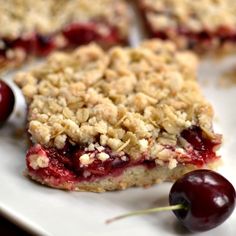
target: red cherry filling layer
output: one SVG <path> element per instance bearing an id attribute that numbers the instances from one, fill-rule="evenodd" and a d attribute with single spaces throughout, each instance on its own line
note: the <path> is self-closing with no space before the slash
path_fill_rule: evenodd
<path id="1" fill-rule="evenodd" d="M 201 47 L 209 49 L 210 48 L 214 46 L 214 43 L 215 39 L 219 40 L 219 45 L 216 46 L 223 46 L 226 42 L 236 43 L 236 29 L 231 28 L 226 26 L 222 26 L 217 29 L 217 30 L 213 32 L 209 30 L 206 29 L 196 33 L 182 26 L 180 26 L 177 28 L 171 28 L 163 30 L 157 30 L 152 27 L 149 22 L 147 18 L 147 14 L 148 12 L 152 12 L 162 14 L 170 14 L 171 16 L 171 13 L 160 11 L 159 12 L 153 11 L 153 9 L 142 4 L 140 4 L 140 11 L 146 27 L 153 38 L 159 38 L 165 40 L 169 39 L 170 38 L 176 38 L 177 35 L 184 37 L 187 41 L 187 45 L 188 49 L 193 49 Z"/>
<path id="2" fill-rule="evenodd" d="M 98 30 L 99 24 L 95 22 L 90 23 L 82 23 L 84 24 L 76 23 L 70 24 L 63 28 L 61 32 L 57 32 L 51 35 L 45 35 L 33 34 L 17 38 L 19 39 L 12 40 L 5 38 L 2 39 L 5 45 L 4 49 L 0 49 L 0 57 L 5 58 L 7 57 L 7 52 L 9 49 L 12 50 L 19 48 L 24 50 L 28 54 L 34 54 L 38 56 L 46 56 L 54 50 L 66 47 L 66 48 L 78 46 L 94 41 L 104 44 L 109 46 L 115 44 L 122 44 L 126 41 L 119 36 L 118 30 L 113 27 L 103 24 L 104 27 L 106 27 L 107 31 L 104 35 Z M 63 36 L 64 40 L 63 46 L 57 44 L 56 36 Z"/>
<path id="3" fill-rule="evenodd" d="M 4 39 L 3 38 L 4 45 L 5 43 L 5 48 L 0 51 L 0 56 L 4 57 L 8 57 L 6 56 L 8 50 L 20 49 L 24 50 L 26 54 L 34 54 L 40 56 L 45 56 L 47 55 L 56 48 L 56 46 L 54 42 L 54 36 L 43 36 L 35 34 L 31 34 L 33 35 L 28 35 L 14 40 Z"/>
<path id="4" fill-rule="evenodd" d="M 110 45 L 120 43 L 124 43 L 124 39 L 123 41 L 118 34 L 118 31 L 113 27 L 109 27 L 109 30 L 104 34 L 100 34 L 102 33 L 98 31 L 98 25 L 94 23 L 90 23 L 84 24 L 73 23 L 64 28 L 62 32 L 64 36 L 67 40 L 70 46 L 81 45 L 86 44 L 93 41 L 99 42 Z M 108 26 L 103 24 L 103 27 L 108 28 L 106 27 Z"/>
<path id="5" fill-rule="evenodd" d="M 120 155 L 113 152 L 108 147 L 104 147 L 102 151 L 100 150 L 95 149 L 91 151 L 82 146 L 74 145 L 67 143 L 63 149 L 49 148 L 44 147 L 38 144 L 30 148 L 27 154 L 27 166 L 30 173 L 44 179 L 50 178 L 52 177 L 61 183 L 66 182 L 81 181 L 85 180 L 88 181 L 92 181 L 95 179 L 105 177 L 110 175 L 114 176 L 118 176 L 126 169 L 133 166 L 143 165 L 147 168 L 154 168 L 156 165 L 155 160 L 149 160 L 152 158 L 147 158 L 144 154 L 137 160 L 133 160 L 127 155 Z M 200 128 L 194 126 L 185 130 L 181 134 L 182 138 L 189 142 L 189 143 L 192 148 L 186 151 L 186 155 L 182 155 L 183 159 L 182 162 L 180 157 L 179 162 L 196 165 L 200 167 L 218 158 L 214 150 L 216 146 L 220 144 L 220 142 L 213 142 L 205 137 L 204 136 Z M 85 155 L 90 156 L 92 161 L 87 164 L 81 163 L 81 157 Z M 101 152 L 107 156 L 108 158 L 104 160 L 99 159 L 99 155 Z M 42 160 L 37 160 L 35 165 L 35 160 L 39 155 Z M 173 150 L 174 150 L 174 147 L 165 147 Z"/>
<path id="6" fill-rule="evenodd" d="M 206 163 L 208 163 L 218 158 L 215 152 L 217 148 L 221 143 L 221 138 L 219 135 L 218 139 L 213 141 L 206 137 L 202 130 L 197 126 L 193 126 L 189 128 L 182 131 L 181 136 L 183 138 L 190 144 L 190 148 L 187 148 L 188 155 L 190 156 L 190 160 L 189 163 L 199 166 L 203 166 Z"/>
<path id="7" fill-rule="evenodd" d="M 209 46 L 213 45 L 215 39 L 219 39 L 220 45 L 223 45 L 228 42 L 236 43 L 236 30 L 228 29 L 224 27 L 220 27 L 216 32 L 209 32 L 211 31 L 204 30 L 198 33 L 194 33 L 187 30 L 188 29 L 181 28 L 177 30 L 172 31 L 174 30 L 158 31 L 150 30 L 152 35 L 152 37 L 159 38 L 165 40 L 169 38 L 169 35 L 179 35 L 184 37 L 187 39 L 188 45 L 187 45 L 189 49 L 192 49 L 199 46 Z"/>

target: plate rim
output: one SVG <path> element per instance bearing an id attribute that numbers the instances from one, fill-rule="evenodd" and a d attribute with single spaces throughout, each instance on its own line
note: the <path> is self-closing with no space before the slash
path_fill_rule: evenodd
<path id="1" fill-rule="evenodd" d="M 22 229 L 29 233 L 33 235 L 43 235 L 48 236 L 51 234 L 44 229 L 38 225 L 26 218 L 21 216 L 20 214 L 6 206 L 0 201 L 0 213 L 3 217 Z"/>

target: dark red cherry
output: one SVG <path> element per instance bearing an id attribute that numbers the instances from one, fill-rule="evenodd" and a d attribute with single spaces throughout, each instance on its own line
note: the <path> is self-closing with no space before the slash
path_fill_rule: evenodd
<path id="1" fill-rule="evenodd" d="M 29 53 L 33 53 L 35 50 L 37 43 L 37 39 L 35 34 L 30 34 L 32 35 L 26 35 L 21 37 L 10 43 L 13 48 L 22 48 L 25 52 Z"/>
<path id="2" fill-rule="evenodd" d="M 37 39 L 36 54 L 40 56 L 46 56 L 54 50 L 56 46 L 54 40 L 53 36 L 48 36 L 36 35 Z"/>
<path id="3" fill-rule="evenodd" d="M 67 26 L 63 31 L 63 33 L 64 35 L 71 44 L 79 45 L 88 43 L 92 41 L 92 40 L 96 40 L 100 37 L 96 30 L 96 29 L 95 25 L 91 23 L 85 24 L 79 24 L 75 23 Z"/>
<path id="4" fill-rule="evenodd" d="M 181 204 L 185 206 L 185 209 L 175 210 L 174 213 L 181 223 L 189 230 L 193 232 L 197 232 L 204 231 L 214 228 L 226 220 L 230 216 L 233 211 L 235 207 L 236 195 L 235 190 L 231 183 L 225 178 L 219 174 L 213 171 L 207 170 L 195 170 L 197 171 L 190 172 L 186 174 L 175 182 L 171 189 L 169 196 L 169 201 L 170 205 L 176 205 Z"/>
<path id="5" fill-rule="evenodd" d="M 193 232 L 199 232 L 209 230 L 224 222 L 231 214 L 235 208 L 236 194 L 234 187 L 228 180 L 216 172 L 208 170 L 195 170 L 184 175 L 173 184 L 169 194 L 169 201 L 170 205 L 168 206 L 146 209 L 127 213 L 107 220 L 106 223 L 110 223 L 127 217 L 141 215 L 145 215 L 162 211 L 172 210 L 181 223 L 189 230 Z"/>
<path id="6" fill-rule="evenodd" d="M 9 86 L 4 82 L 1 79 L 0 82 L 0 126 L 6 121 L 12 112 L 14 107 L 15 101 L 14 93 L 13 92 Z"/>
<path id="7" fill-rule="evenodd" d="M 0 49 L 0 61 L 1 59 L 1 58 L 5 58 L 6 56 L 6 50 L 4 49 Z"/>

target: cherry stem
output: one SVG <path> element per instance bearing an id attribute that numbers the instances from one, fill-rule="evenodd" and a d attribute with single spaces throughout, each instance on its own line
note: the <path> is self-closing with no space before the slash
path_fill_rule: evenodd
<path id="1" fill-rule="evenodd" d="M 136 211 L 131 212 L 121 215 L 118 216 L 107 220 L 106 223 L 107 224 L 111 223 L 118 220 L 126 218 L 131 216 L 144 215 L 145 215 L 162 211 L 179 210 L 183 209 L 186 210 L 187 210 L 187 207 L 185 205 L 181 204 L 177 204 L 177 205 L 168 206 L 164 207 L 153 208 L 147 209 Z"/>

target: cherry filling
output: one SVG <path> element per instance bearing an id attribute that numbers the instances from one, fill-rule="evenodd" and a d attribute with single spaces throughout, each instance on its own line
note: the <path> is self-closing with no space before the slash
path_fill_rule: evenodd
<path id="1" fill-rule="evenodd" d="M 121 40 L 116 29 L 112 27 L 109 26 L 109 30 L 104 35 L 99 32 L 98 29 L 99 26 L 95 23 L 91 23 L 83 24 L 73 23 L 64 28 L 63 33 L 64 36 L 68 41 L 70 45 L 79 45 L 86 44 L 92 41 L 103 42 L 109 44 L 122 43 L 122 38 Z"/>
<path id="2" fill-rule="evenodd" d="M 27 164 L 29 171 L 30 171 L 43 178 L 43 179 L 53 177 L 59 181 L 66 182 L 75 181 L 92 180 L 110 175 L 116 176 L 121 174 L 126 168 L 134 166 L 141 165 L 147 168 L 154 168 L 156 165 L 154 160 L 147 160 L 143 155 L 138 161 L 134 161 L 128 156 L 121 156 L 116 153 L 113 153 L 107 146 L 102 152 L 109 156 L 108 160 L 102 161 L 96 157 L 101 153 L 98 150 L 88 151 L 82 146 L 74 146 L 68 143 L 67 143 L 64 148 L 60 150 L 53 148 L 46 148 L 39 145 L 32 146 L 27 155 Z M 215 153 L 214 148 L 220 144 L 220 140 L 214 141 L 208 139 L 200 128 L 196 126 L 192 126 L 191 128 L 185 130 L 181 133 L 181 137 L 185 139 L 190 144 L 191 148 L 187 152 L 184 163 L 193 164 L 200 167 L 218 158 Z M 47 166 L 40 168 L 35 168 L 32 164 L 32 155 L 37 155 L 44 156 L 48 161 Z M 85 154 L 92 155 L 93 162 L 87 165 L 81 165 L 80 157 Z M 174 147 L 166 147 L 172 149 Z"/>
<path id="3" fill-rule="evenodd" d="M 204 165 L 204 163 L 208 163 L 213 160 L 218 158 L 216 155 L 215 151 L 217 147 L 221 144 L 221 140 L 220 135 L 217 140 L 212 140 L 206 137 L 200 127 L 194 126 L 193 126 L 188 129 L 183 130 L 181 134 L 181 137 L 185 139 L 190 145 L 191 143 L 191 148 L 188 152 L 191 158 L 189 162 L 195 165 L 200 166 Z"/>
<path id="4" fill-rule="evenodd" d="M 26 54 L 34 54 L 38 56 L 45 56 L 47 55 L 56 48 L 56 46 L 54 42 L 54 37 L 52 36 L 43 36 L 35 34 L 30 35 L 26 36 L 13 40 L 5 39 L 2 39 L 5 45 L 5 49 L 0 50 L 0 57 L 4 57 L 8 56 L 6 55 L 8 50 L 20 49 L 24 50 Z"/>
<path id="5" fill-rule="evenodd" d="M 3 58 L 7 57 L 6 56 L 6 50 L 2 49 L 0 49 L 0 59 Z"/>
<path id="6" fill-rule="evenodd" d="M 127 155 L 120 155 L 113 152 L 109 147 L 104 147 L 102 151 L 95 149 L 93 151 L 89 151 L 84 146 L 73 145 L 68 142 L 63 149 L 49 148 L 44 147 L 38 144 L 30 148 L 27 154 L 27 165 L 30 172 L 35 174 L 43 179 L 52 177 L 61 183 L 65 182 L 82 181 L 84 180 L 89 181 L 99 178 L 111 175 L 116 176 L 120 175 L 127 168 L 140 165 L 150 169 L 156 167 L 155 161 L 142 155 L 140 159 L 134 161 Z M 188 164 L 193 164 L 199 167 L 201 167 L 210 162 L 218 158 L 215 152 L 215 147 L 220 144 L 220 140 L 214 141 L 208 139 L 200 128 L 196 126 L 193 126 L 181 132 L 181 137 L 185 139 L 189 144 L 189 148 L 186 148 L 186 154 L 183 158 L 183 161 L 179 160 L 180 162 Z M 44 163 L 46 160 L 46 165 L 34 166 L 35 156 L 41 156 Z M 87 164 L 82 163 L 80 158 L 85 155 L 92 157 L 92 162 Z M 101 152 L 109 157 L 105 161 L 98 158 Z M 167 146 L 166 148 L 175 151 L 174 147 Z M 38 163 L 42 162 L 42 160 L 38 161 L 35 161 Z"/>
<path id="7" fill-rule="evenodd" d="M 189 49 L 193 49 L 197 47 L 202 46 L 205 48 L 214 45 L 214 39 L 220 40 L 219 41 L 220 45 L 216 45 L 219 46 L 223 45 L 227 42 L 229 42 L 236 43 L 236 28 L 234 29 L 230 27 L 224 26 L 217 27 L 219 28 L 213 32 L 207 29 L 204 30 L 204 29 L 200 32 L 196 32 L 196 33 L 188 29 L 183 26 L 180 26 L 176 28 L 171 28 L 163 30 L 158 30 L 154 29 L 150 23 L 147 17 L 148 13 L 164 14 L 169 15 L 174 17 L 173 13 L 166 11 L 167 12 L 160 11 L 156 11 L 150 7 L 145 5 L 141 2 L 140 7 L 139 5 L 141 15 L 144 20 L 145 27 L 147 28 L 150 33 L 152 37 L 159 38 L 164 40 L 175 37 L 179 35 L 185 37 L 187 40 L 188 45 L 187 45 Z M 191 17 L 194 17 L 194 13 L 193 16 Z"/>
<path id="8" fill-rule="evenodd" d="M 178 29 L 173 32 L 173 30 L 160 31 L 155 31 L 157 30 L 150 29 L 152 36 L 158 38 L 165 40 L 169 38 L 170 36 L 168 35 L 178 35 L 183 36 L 187 39 L 188 43 L 188 45 L 187 45 L 189 49 L 193 49 L 194 48 L 200 44 L 202 46 L 213 46 L 213 43 L 214 39 L 218 39 L 220 43 L 220 45 L 224 45 L 226 42 L 230 42 L 235 43 L 236 41 L 236 30 L 229 29 L 222 27 L 220 27 L 216 32 L 212 32 L 205 30 L 202 31 L 198 33 L 191 32 L 186 29 L 182 28 Z"/>
<path id="9" fill-rule="evenodd" d="M 45 148 L 40 145 L 36 145 L 30 148 L 27 154 L 27 165 L 30 171 L 36 172 L 38 176 L 47 177 L 54 177 L 63 181 L 69 181 L 78 180 L 76 181 L 89 180 L 94 179 L 112 174 L 113 175 L 118 175 L 126 168 L 131 164 L 130 158 L 127 156 L 121 156 L 112 152 L 109 148 L 105 148 L 102 152 L 110 156 L 106 161 L 100 161 L 97 157 L 100 152 L 98 150 L 90 151 L 86 151 L 85 147 L 78 146 L 74 146 L 68 143 L 67 143 L 64 148 L 60 150 L 53 148 Z M 35 168 L 32 163 L 32 159 L 33 155 L 39 155 L 49 159 L 47 168 Z M 93 162 L 88 165 L 81 164 L 80 157 L 86 154 L 91 155 Z"/>
<path id="10" fill-rule="evenodd" d="M 55 49 L 56 49 L 57 46 L 56 46 L 54 37 L 52 36 L 47 36 L 37 35 L 36 52 L 37 55 L 40 56 L 45 56 L 47 55 Z"/>
<path id="11" fill-rule="evenodd" d="M 62 31 L 63 32 L 58 32 L 52 35 L 45 35 L 33 34 L 18 38 L 19 39 L 11 40 L 6 38 L 1 40 L 4 42 L 5 48 L 0 50 L 0 57 L 6 58 L 6 53 L 9 49 L 13 50 L 19 48 L 24 50 L 28 54 L 34 54 L 38 56 L 45 56 L 52 52 L 53 50 L 62 48 L 67 47 L 65 48 L 73 47 L 89 43 L 89 42 L 94 41 L 106 44 L 109 46 L 113 44 L 125 43 L 125 40 L 121 39 L 118 32 L 114 27 L 108 26 L 108 32 L 105 34 L 101 34 L 98 30 L 98 23 L 84 23 L 82 24 L 78 23 L 74 23 L 66 26 Z M 63 36 L 65 41 L 62 46 L 57 45 L 56 38 L 59 35 Z"/>
<path id="12" fill-rule="evenodd" d="M 45 56 L 47 55 L 56 48 L 56 46 L 54 40 L 54 36 L 44 36 L 36 34 L 35 34 L 30 37 L 26 38 L 22 38 L 17 40 L 13 42 L 12 47 L 15 48 L 20 48 L 24 49 L 27 53 L 31 53 L 35 54 L 39 56 Z"/>

